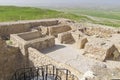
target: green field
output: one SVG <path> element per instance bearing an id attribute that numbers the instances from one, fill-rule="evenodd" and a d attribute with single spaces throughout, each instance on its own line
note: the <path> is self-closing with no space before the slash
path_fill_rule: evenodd
<path id="1" fill-rule="evenodd" d="M 53 18 L 67 18 L 73 20 L 75 20 L 81 22 L 88 22 L 98 24 L 106 25 L 116 27 L 120 27 L 120 11 L 106 11 L 102 10 L 104 11 L 97 10 L 81 9 L 69 9 L 53 10 L 45 9 L 30 7 L 23 7 L 7 6 L 0 6 L 0 22 L 11 21 L 26 20 L 42 19 Z"/>
<path id="2" fill-rule="evenodd" d="M 69 13 L 75 14 L 79 16 L 83 16 L 83 15 L 91 19 L 93 23 L 95 23 L 105 25 L 116 27 L 120 27 L 120 10 L 104 10 L 90 9 L 82 9 L 78 8 L 80 9 L 74 8 L 76 9 L 61 9 L 58 11 L 63 11 Z"/>
<path id="3" fill-rule="evenodd" d="M 86 16 L 79 16 L 74 14 L 61 12 L 60 11 L 45 9 L 36 8 L 30 7 L 22 7 L 8 6 L 0 6 L 0 22 L 9 21 L 25 20 L 39 19 L 54 18 L 66 18 L 75 20 L 80 21 L 78 20 L 83 20 L 87 18 Z"/>

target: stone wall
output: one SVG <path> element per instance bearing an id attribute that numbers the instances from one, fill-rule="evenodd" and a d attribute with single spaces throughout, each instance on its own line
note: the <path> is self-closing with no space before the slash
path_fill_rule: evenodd
<path id="1" fill-rule="evenodd" d="M 36 40 L 37 41 L 31 41 L 26 44 L 27 47 L 32 47 L 37 49 L 40 50 L 50 47 L 54 46 L 55 44 L 55 38 L 52 36 L 46 36 L 45 38 L 41 38 Z"/>
<path id="2" fill-rule="evenodd" d="M 92 36 L 95 35 L 97 35 L 99 37 L 110 37 L 112 33 L 113 34 L 117 33 L 118 32 L 114 29 L 109 28 L 97 27 L 89 27 L 87 28 L 85 33 Z"/>
<path id="3" fill-rule="evenodd" d="M 20 53 L 18 48 L 16 48 L 9 46 L 6 45 L 5 41 L 1 40 L 0 41 L 0 80 L 6 80 L 10 79 L 13 74 L 16 70 L 17 69 L 24 67 L 24 59 L 21 53 Z"/>
<path id="4" fill-rule="evenodd" d="M 75 69 L 70 66 L 56 61 L 44 54 L 43 54 L 39 51 L 35 49 L 30 47 L 29 49 L 28 47 L 29 56 L 29 60 L 32 61 L 35 67 L 39 67 L 39 66 L 51 64 L 57 67 L 58 68 L 67 69 L 73 73 L 73 74 L 79 78 L 80 78 L 81 74 L 78 70 Z M 76 80 L 77 80 L 77 79 L 76 78 Z"/>
<path id="5" fill-rule="evenodd" d="M 12 22 L 6 23 L 8 22 L 4 23 L 6 22 L 2 23 L 0 23 L 0 37 L 1 35 L 3 39 L 4 38 L 9 37 L 10 34 L 21 33 L 22 32 L 26 32 L 31 30 L 31 28 L 36 27 L 41 25 L 42 26 L 51 26 L 59 24 L 58 23 L 58 19 L 50 19 L 46 20 L 38 20 L 24 21 Z"/>
<path id="6" fill-rule="evenodd" d="M 25 54 L 26 56 L 27 50 L 28 47 L 32 47 L 40 50 L 45 48 L 50 47 L 55 45 L 55 38 L 52 36 L 41 36 L 43 35 L 38 32 L 40 31 L 30 31 L 32 32 L 28 32 L 16 34 L 11 34 L 10 36 L 10 40 L 11 40 L 13 45 L 20 48 L 20 49 L 24 56 Z"/>
<path id="7" fill-rule="evenodd" d="M 58 34 L 58 39 L 60 43 L 65 43 L 63 44 L 74 42 L 74 40 L 71 34 L 71 32 L 66 32 Z"/>
<path id="8" fill-rule="evenodd" d="M 42 36 L 42 32 L 41 34 L 39 31 L 32 31 L 28 32 L 20 33 L 17 35 L 26 41 L 33 40 L 39 38 L 43 37 Z"/>
<path id="9" fill-rule="evenodd" d="M 95 38 L 97 39 L 94 38 L 91 40 L 87 43 L 86 42 L 85 49 L 85 54 L 83 55 L 87 55 L 85 56 L 91 57 L 98 60 L 103 61 L 108 60 L 106 59 L 111 60 L 119 60 L 120 58 L 120 54 L 118 50 L 115 45 L 111 42 L 107 40 L 100 38 Z"/>
<path id="10" fill-rule="evenodd" d="M 60 25 L 52 26 L 49 27 L 49 35 L 55 35 L 53 36 L 59 35 L 57 34 L 64 32 L 72 30 L 71 29 L 71 27 L 69 25 L 61 24 Z"/>

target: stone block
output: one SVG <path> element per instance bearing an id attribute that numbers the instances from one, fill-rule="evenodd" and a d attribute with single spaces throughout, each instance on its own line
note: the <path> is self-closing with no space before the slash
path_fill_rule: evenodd
<path id="1" fill-rule="evenodd" d="M 76 42 L 77 48 L 82 49 L 84 49 L 85 45 L 88 41 L 87 38 L 83 37 L 84 38 L 81 38 Z"/>
<path id="2" fill-rule="evenodd" d="M 64 43 L 65 44 L 69 43 L 74 42 L 74 40 L 71 34 L 71 32 L 66 32 L 58 34 L 58 39 L 60 43 Z"/>

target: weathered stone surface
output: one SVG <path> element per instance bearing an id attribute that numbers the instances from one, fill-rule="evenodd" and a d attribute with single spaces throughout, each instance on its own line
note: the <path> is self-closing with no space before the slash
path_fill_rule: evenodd
<path id="1" fill-rule="evenodd" d="M 112 59 L 116 58 L 116 54 L 118 59 L 120 54 L 118 51 L 119 50 L 115 47 L 116 46 L 111 43 L 111 42 L 101 38 L 95 38 L 93 39 L 86 44 L 85 49 L 86 53 L 84 55 L 94 58 L 101 61 L 105 61 L 107 59 Z"/>
<path id="2" fill-rule="evenodd" d="M 49 28 L 49 35 L 55 35 L 55 36 L 59 34 L 60 33 L 68 31 L 72 30 L 71 29 L 70 25 L 63 24 L 59 24 L 61 25 L 51 26 Z"/>
<path id="3" fill-rule="evenodd" d="M 70 71 L 72 71 L 70 72 L 78 77 L 74 77 L 75 79 L 76 80 L 80 80 L 77 78 L 81 77 L 78 75 L 82 74 L 80 72 L 70 66 L 57 61 L 46 55 L 45 55 L 39 51 L 33 48 L 29 47 L 28 49 L 29 57 L 30 61 L 32 61 L 34 65 L 34 67 L 38 67 L 44 65 L 52 64 L 58 68 L 67 69 Z M 32 65 L 32 64 L 31 63 L 31 65 Z M 63 78 L 62 77 L 62 79 L 63 79 Z M 71 79 L 70 78 L 70 80 L 71 80 Z"/>
<path id="4" fill-rule="evenodd" d="M 93 71 L 87 71 L 83 76 L 84 77 L 80 80 L 98 80 Z"/>
<path id="5" fill-rule="evenodd" d="M 2 36 L 5 40 L 7 36 L 9 40 L 9 36 L 11 33 L 10 39 L 14 45 L 16 47 L 20 47 L 18 48 L 20 49 L 15 48 L 11 47 L 5 44 L 5 41 L 1 40 L 0 41 L 0 66 L 1 64 L 0 68 L 0 80 L 8 80 L 8 79 L 13 72 L 18 68 L 24 67 L 28 67 L 30 62 L 30 66 L 36 67 L 48 64 L 52 64 L 58 67 L 63 68 L 69 69 L 70 71 L 79 77 L 80 75 L 79 71 L 86 70 L 93 66 L 95 63 L 95 61 L 98 63 L 101 61 L 104 61 L 108 59 L 116 60 L 120 60 L 120 52 L 119 54 L 120 48 L 120 30 L 116 29 L 95 26 L 88 27 L 85 23 L 85 26 L 69 21 L 71 20 L 63 19 L 49 19 L 47 20 L 41 20 L 25 21 L 5 23 L 0 23 L 0 36 Z M 58 49 L 59 50 L 57 51 L 62 50 L 61 47 L 63 48 L 63 45 L 65 45 L 64 47 L 70 47 L 70 48 L 66 48 L 66 53 L 68 54 L 62 53 L 64 52 L 63 50 L 60 57 L 59 57 L 62 63 L 61 57 L 62 56 L 66 59 L 62 60 L 67 62 L 65 64 L 58 62 L 52 58 L 48 57 L 46 53 L 45 54 L 40 52 L 43 49 L 54 46 L 55 44 L 55 38 L 53 36 L 58 38 L 58 40 L 62 43 L 69 43 L 73 41 L 75 41 L 79 49 L 74 48 L 77 52 L 74 51 L 70 53 L 68 50 L 73 49 L 72 47 L 75 45 L 63 44 L 59 45 L 56 48 L 50 51 L 55 52 L 54 50 Z M 94 80 L 94 76 L 92 72 L 87 72 L 84 77 L 84 79 L 90 80 Z M 102 69 L 110 67 L 107 63 L 105 65 L 101 64 L 96 64 L 97 65 L 101 67 Z M 56 52 L 54 55 L 58 59 L 57 57 L 59 53 Z M 68 62 L 67 59 L 68 55 L 70 54 Z M 94 58 L 94 59 L 93 59 L 85 57 L 86 56 Z M 22 53 L 19 53 L 19 49 L 21 50 Z M 84 51 L 85 51 L 84 57 L 83 55 L 82 55 Z M 73 58 L 73 52 L 75 56 Z M 117 67 L 119 68 L 118 64 Z M 50 55 L 52 55 L 51 52 Z M 96 59 L 98 59 L 97 60 L 93 60 Z M 96 61 L 99 60 L 101 60 L 100 61 Z M 16 34 L 11 34 L 14 33 Z M 52 36 L 49 35 L 54 35 Z M 77 56 L 75 55 L 78 54 Z M 80 54 L 79 53 L 80 50 Z"/>
<path id="6" fill-rule="evenodd" d="M 6 80 L 10 79 L 13 73 L 14 71 L 15 73 L 15 70 L 24 66 L 24 61 L 22 55 L 20 53 L 18 48 L 16 48 L 9 46 L 6 45 L 5 41 L 4 41 L 0 39 L 0 80 Z"/>
<path id="7" fill-rule="evenodd" d="M 78 30 L 73 31 L 71 32 L 72 36 L 76 43 L 81 37 L 83 37 L 87 36 L 82 32 Z"/>
<path id="8" fill-rule="evenodd" d="M 119 51 L 120 53 L 120 34 L 112 34 L 112 37 L 108 38 L 108 40 L 109 40 L 114 44 L 115 44 L 116 47 Z"/>
<path id="9" fill-rule="evenodd" d="M 88 41 L 86 37 L 82 37 L 84 38 L 81 38 L 76 42 L 77 48 L 82 49 L 86 46 L 85 45 Z"/>
<path id="10" fill-rule="evenodd" d="M 113 34 L 118 32 L 114 30 L 115 29 L 101 27 L 90 27 L 88 28 L 87 28 L 85 33 L 92 36 L 93 35 L 98 35 L 100 37 L 110 37 L 112 33 Z"/>
<path id="11" fill-rule="evenodd" d="M 32 47 L 40 50 L 41 49 L 48 48 L 46 47 L 51 47 L 55 45 L 55 40 L 53 39 L 56 39 L 52 36 L 41 36 L 43 35 L 38 32 L 40 31 L 31 31 L 33 32 L 28 32 L 16 34 L 12 34 L 10 37 L 10 39 L 13 43 L 15 45 L 20 48 L 20 49 L 24 56 L 25 55 L 27 54 L 27 49 L 28 47 Z"/>
<path id="12" fill-rule="evenodd" d="M 2 36 L 2 38 L 9 37 L 11 33 L 12 34 L 19 33 L 30 31 L 31 29 L 32 28 L 40 26 L 49 26 L 58 25 L 59 23 L 58 24 L 59 20 L 63 20 L 63 21 L 67 19 L 45 19 L 47 20 L 43 19 L 45 20 L 34 20 L 22 21 L 12 22 L 8 22 L 0 23 L 0 36 Z"/>
<path id="13" fill-rule="evenodd" d="M 16 33 L 29 31 L 31 26 L 29 25 L 31 24 L 20 23 L 22 24 L 18 23 L 7 23 L 5 24 L 0 24 L 0 36 L 2 36 L 2 38 L 9 37 L 10 34 Z"/>
<path id="14" fill-rule="evenodd" d="M 58 39 L 60 43 L 66 43 L 64 44 L 74 42 L 74 40 L 71 34 L 71 32 L 66 32 L 58 34 Z"/>
<path id="15" fill-rule="evenodd" d="M 41 30 L 43 34 L 49 35 L 49 32 L 48 27 L 44 26 L 39 26 L 39 27 Z"/>

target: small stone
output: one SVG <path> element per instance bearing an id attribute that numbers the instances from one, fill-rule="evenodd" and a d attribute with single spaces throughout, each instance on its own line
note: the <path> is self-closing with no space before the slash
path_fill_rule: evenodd
<path id="1" fill-rule="evenodd" d="M 88 71 L 82 76 L 84 77 L 80 80 L 95 80 L 96 77 L 94 72 L 92 71 Z"/>

